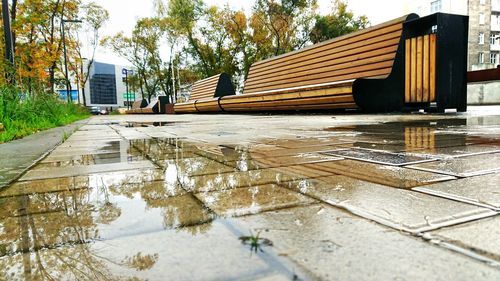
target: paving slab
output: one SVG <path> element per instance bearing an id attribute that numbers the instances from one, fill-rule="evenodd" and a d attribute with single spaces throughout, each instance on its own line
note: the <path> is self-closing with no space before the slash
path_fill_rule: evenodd
<path id="1" fill-rule="evenodd" d="M 279 255 L 288 257 L 299 266 L 308 270 L 319 280 L 456 280 L 498 280 L 500 276 L 500 270 L 449 251 L 428 244 L 422 240 L 382 226 L 326 205 L 315 205 L 268 212 L 256 215 L 237 218 L 238 223 L 244 228 L 250 229 L 254 232 L 260 232 L 260 236 L 272 240 L 274 249 Z"/>
<path id="2" fill-rule="evenodd" d="M 312 153 L 303 153 L 303 154 L 283 156 L 279 157 L 265 157 L 233 161 L 226 162 L 227 165 L 233 166 L 243 170 L 255 170 L 260 169 L 271 168 L 300 165 L 325 162 L 343 160 L 344 158 L 337 156 L 333 155 L 327 155 Z"/>
<path id="3" fill-rule="evenodd" d="M 330 151 L 335 149 L 338 147 L 324 145 L 322 146 L 303 147 L 297 148 L 278 148 L 276 146 L 274 150 L 268 150 L 267 146 L 264 150 L 260 150 L 258 146 L 253 146 L 249 147 L 249 151 L 252 155 L 257 154 L 263 155 L 258 158 L 267 157 L 267 158 L 274 157 L 280 157 L 293 155 L 297 155 L 309 153 L 317 153 L 326 151 Z"/>
<path id="4" fill-rule="evenodd" d="M 82 176 L 77 177 L 72 177 L 49 179 L 16 182 L 12 184 L 7 188 L 0 191 L 0 198 L 6 197 L 10 197 L 33 194 L 36 193 L 44 193 L 64 191 L 87 188 L 89 187 L 88 181 L 88 177 Z"/>
<path id="5" fill-rule="evenodd" d="M 194 158 L 189 158 L 170 160 L 160 161 L 154 162 L 158 165 L 165 169 L 165 170 L 174 169 L 180 173 L 187 176 L 197 176 L 235 172 L 236 168 L 202 157 L 196 157 Z"/>
<path id="6" fill-rule="evenodd" d="M 286 186 L 331 205 L 343 208 L 353 213 L 396 229 L 413 233 L 419 233 L 446 226 L 495 215 L 497 214 L 492 210 L 437 197 L 429 196 L 407 190 L 393 188 L 351 178 L 344 176 L 332 176 L 298 182 L 285 183 Z"/>
<path id="7" fill-rule="evenodd" d="M 410 188 L 431 183 L 455 179 L 455 177 L 411 169 L 406 169 L 408 168 L 383 165 L 353 160 L 342 160 L 340 161 L 336 161 L 312 164 L 308 164 L 305 166 L 312 168 L 337 174 L 345 175 L 350 177 L 399 188 Z"/>
<path id="8" fill-rule="evenodd" d="M 477 155 L 438 161 L 414 165 L 408 167 L 419 170 L 439 173 L 459 177 L 468 177 L 491 173 L 500 171 L 500 153 L 493 153 L 491 154 Z"/>
<path id="9" fill-rule="evenodd" d="M 454 158 L 470 156 L 483 154 L 487 154 L 496 153 L 500 152 L 500 146 L 492 145 L 467 145 L 463 146 L 458 146 L 438 148 L 430 148 L 411 152 L 416 155 L 422 155 L 420 154 L 432 156 L 439 158 Z"/>
<path id="10" fill-rule="evenodd" d="M 216 192 L 198 193 L 194 195 L 218 215 L 224 217 L 248 215 L 266 211 L 279 209 L 313 203 L 315 200 L 277 185 L 271 184 L 258 186 L 247 188 L 240 188 Z"/>
<path id="11" fill-rule="evenodd" d="M 66 167 L 48 168 L 42 169 L 30 170 L 19 179 L 21 181 L 38 180 L 42 179 L 59 178 L 83 175 L 99 173 L 103 173 L 115 171 L 129 170 L 144 169 L 152 169 L 156 167 L 149 161 L 136 161 L 138 162 L 104 164 L 90 165 L 70 166 Z"/>
<path id="12" fill-rule="evenodd" d="M 431 232 L 428 238 L 437 239 L 445 243 L 457 246 L 467 251 L 472 251 L 491 259 L 497 262 L 495 266 L 500 266 L 500 240 L 497 238 L 500 237 L 500 217 L 498 214 L 497 216 L 460 225 L 441 229 Z"/>
<path id="13" fill-rule="evenodd" d="M 202 192 L 219 191 L 243 187 L 248 187 L 269 184 L 277 184 L 290 181 L 295 181 L 304 179 L 305 177 L 294 173 L 277 169 L 263 169 L 259 170 L 239 171 L 238 172 L 224 173 L 195 176 L 187 176 L 179 175 L 181 184 L 184 189 L 198 193 Z"/>
<path id="14" fill-rule="evenodd" d="M 338 150 L 323 152 L 323 154 L 346 158 L 349 159 L 362 161 L 379 164 L 386 165 L 397 166 L 401 166 L 420 163 L 433 161 L 438 160 L 435 158 L 415 155 L 404 153 L 394 153 L 376 150 L 366 149 L 345 149 L 341 150 Z"/>
<path id="15" fill-rule="evenodd" d="M 425 193 L 468 203 L 489 208 L 500 211 L 500 173 L 495 173 L 486 175 L 466 178 L 453 181 L 433 184 L 414 188 L 413 190 Z"/>

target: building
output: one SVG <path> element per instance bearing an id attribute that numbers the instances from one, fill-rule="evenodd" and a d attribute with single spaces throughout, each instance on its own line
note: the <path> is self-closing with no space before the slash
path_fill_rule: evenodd
<path id="1" fill-rule="evenodd" d="M 126 107 L 127 103 L 132 104 L 136 97 L 134 93 L 127 93 L 125 80 L 125 76 L 122 71 L 125 67 L 98 62 L 94 62 L 90 70 L 90 75 L 85 87 L 86 106 L 113 107 L 113 108 L 122 107 Z"/>
<path id="2" fill-rule="evenodd" d="M 500 63 L 500 0 L 414 0 L 408 2 L 407 6 L 408 12 L 415 12 L 421 16 L 425 16 L 433 13 L 440 12 L 465 15 L 469 15 L 469 47 L 468 70 L 476 70 L 499 67 Z"/>

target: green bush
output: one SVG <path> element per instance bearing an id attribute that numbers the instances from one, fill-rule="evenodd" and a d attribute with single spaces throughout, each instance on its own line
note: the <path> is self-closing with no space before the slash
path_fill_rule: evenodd
<path id="1" fill-rule="evenodd" d="M 79 105 L 71 104 L 59 100 L 55 94 L 39 93 L 32 95 L 24 95 L 17 89 L 12 87 L 0 86 L 0 121 L 4 126 L 4 131 L 0 131 L 0 143 L 6 142 L 15 139 L 21 138 L 39 131 L 68 124 L 88 117 L 89 113 L 87 109 Z"/>

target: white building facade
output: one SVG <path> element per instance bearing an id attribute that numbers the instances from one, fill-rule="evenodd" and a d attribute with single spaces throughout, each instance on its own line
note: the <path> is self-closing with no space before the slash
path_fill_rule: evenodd
<path id="1" fill-rule="evenodd" d="M 125 81 L 125 75 L 122 70 L 127 67 L 98 62 L 94 62 L 90 70 L 89 78 L 85 86 L 85 90 L 86 106 L 90 107 L 93 106 L 118 108 L 119 107 L 127 107 L 127 95 L 129 104 L 132 104 L 136 97 L 135 93 L 127 93 L 127 89 Z"/>

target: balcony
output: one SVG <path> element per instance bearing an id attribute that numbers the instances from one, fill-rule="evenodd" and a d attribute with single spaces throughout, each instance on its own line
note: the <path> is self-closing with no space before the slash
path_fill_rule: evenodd
<path id="1" fill-rule="evenodd" d="M 500 0 L 492 0 L 491 4 L 492 4 L 491 10 L 493 11 L 491 12 L 500 12 Z"/>
<path id="2" fill-rule="evenodd" d="M 490 47 L 490 51 L 500 51 L 500 44 L 491 44 Z"/>

